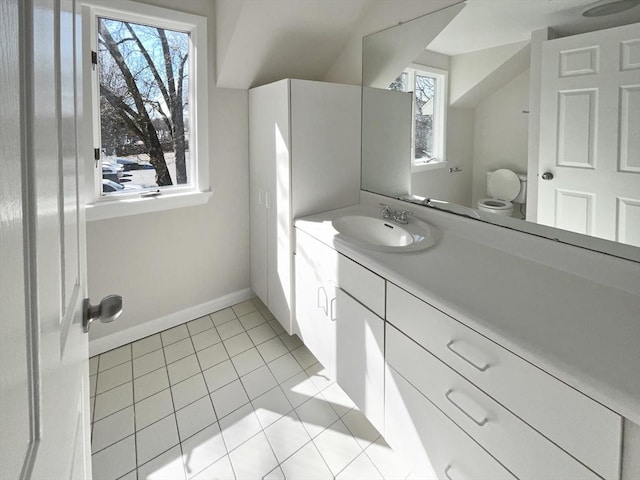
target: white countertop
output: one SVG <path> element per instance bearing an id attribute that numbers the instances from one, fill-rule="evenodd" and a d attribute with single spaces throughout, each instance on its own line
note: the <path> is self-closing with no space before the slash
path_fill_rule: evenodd
<path id="1" fill-rule="evenodd" d="M 441 238 L 435 246 L 423 251 L 402 253 L 388 253 L 353 247 L 341 240 L 330 219 L 342 214 L 359 212 L 377 215 L 380 209 L 364 204 L 297 219 L 295 226 L 427 302 L 621 415 L 640 425 L 640 293 L 640 264 L 637 265 L 637 286 L 627 290 L 618 288 L 473 241 L 452 229 L 440 228 Z M 630 266 L 635 273 L 636 263 Z"/>

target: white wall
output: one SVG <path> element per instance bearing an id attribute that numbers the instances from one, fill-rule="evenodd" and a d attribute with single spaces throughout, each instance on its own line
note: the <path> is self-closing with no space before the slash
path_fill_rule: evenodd
<path id="1" fill-rule="evenodd" d="M 363 62 L 362 85 L 378 88 L 387 88 L 402 71 L 424 52 L 425 47 L 446 27 L 466 4 L 460 4 L 423 16 L 402 24 L 399 28 L 392 28 L 367 37 L 363 39 Z"/>
<path id="2" fill-rule="evenodd" d="M 473 110 L 449 107 L 447 113 L 447 132 L 446 165 L 442 168 L 438 168 L 415 172 L 411 176 L 411 194 L 441 200 L 470 207 L 473 163 Z M 455 167 L 462 168 L 460 172 L 449 172 L 449 168 Z"/>
<path id="3" fill-rule="evenodd" d="M 528 147 L 528 115 L 522 111 L 529 111 L 529 70 L 526 70 L 477 105 L 474 112 L 473 147 L 474 156 L 473 167 L 472 204 L 476 204 L 477 200 L 486 196 L 486 172 L 500 168 L 507 168 L 519 173 L 526 173 L 527 169 Z M 514 210 L 514 216 L 519 213 Z"/>
<path id="4" fill-rule="evenodd" d="M 396 25 L 400 22 L 405 22 L 426 14 L 431 13 L 459 2 L 461 0 L 430 0 L 426 2 L 422 0 L 395 0 L 393 1 L 380 1 L 372 2 L 358 26 L 354 31 L 338 57 L 326 74 L 323 80 L 328 82 L 352 84 L 358 85 L 362 83 L 362 42 L 364 36 L 371 34 Z"/>
<path id="5" fill-rule="evenodd" d="M 473 108 L 493 92 L 504 85 L 508 81 L 530 67 L 529 42 L 524 41 L 453 56 L 451 58 L 450 81 L 450 104 L 465 108 Z"/>
<path id="6" fill-rule="evenodd" d="M 149 335 L 153 329 L 188 320 L 185 316 L 197 315 L 197 305 L 222 305 L 248 295 L 249 279 L 248 164 L 248 91 L 216 88 L 212 79 L 209 91 L 210 169 L 212 197 L 206 205 L 90 222 L 87 226 L 87 261 L 89 294 L 94 303 L 111 292 L 123 295 L 124 313 L 118 320 L 110 324 L 93 323 L 90 336 L 92 353 L 133 340 L 132 336 Z M 172 0 L 146 0 L 146 2 L 208 16 L 209 52 L 215 52 L 215 27 L 213 2 L 206 0 L 192 0 L 175 8 Z M 213 58 L 209 61 L 209 78 L 216 78 Z"/>

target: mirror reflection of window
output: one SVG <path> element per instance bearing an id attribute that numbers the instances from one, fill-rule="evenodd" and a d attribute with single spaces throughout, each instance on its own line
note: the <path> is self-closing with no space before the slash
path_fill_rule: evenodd
<path id="1" fill-rule="evenodd" d="M 445 153 L 444 149 L 446 128 L 445 119 L 446 93 L 446 72 L 421 66 L 418 68 L 407 68 L 389 85 L 388 90 L 407 92 L 412 92 L 414 97 L 412 127 L 412 165 L 415 169 L 424 166 L 444 166 L 445 160 Z"/>

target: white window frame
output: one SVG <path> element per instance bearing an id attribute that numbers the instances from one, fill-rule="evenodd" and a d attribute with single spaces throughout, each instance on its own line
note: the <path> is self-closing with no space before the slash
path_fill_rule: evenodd
<path id="1" fill-rule="evenodd" d="M 88 221 L 197 205 L 207 203 L 211 195 L 209 169 L 210 157 L 208 139 L 208 76 L 207 21 L 205 17 L 127 0 L 90 0 L 82 3 L 83 27 L 83 75 L 85 132 L 86 144 L 86 190 L 87 194 L 86 215 Z M 91 62 L 91 51 L 97 51 L 97 27 L 98 17 L 102 17 L 190 33 L 189 68 L 189 161 L 189 186 L 174 186 L 163 191 L 159 196 L 145 197 L 137 193 L 102 196 L 102 175 L 101 162 L 94 160 L 93 149 L 101 147 L 98 72 Z"/>
<path id="2" fill-rule="evenodd" d="M 407 83 L 412 92 L 415 97 L 415 78 L 416 74 L 432 77 L 436 79 L 436 92 L 434 106 L 434 113 L 436 120 L 434 124 L 433 141 L 433 145 L 434 155 L 428 163 L 415 158 L 415 112 L 415 98 L 412 103 L 412 123 L 411 146 L 411 173 L 429 170 L 443 168 L 447 165 L 446 154 L 447 109 L 448 101 L 448 71 L 420 64 L 411 64 L 405 71 L 407 74 Z"/>

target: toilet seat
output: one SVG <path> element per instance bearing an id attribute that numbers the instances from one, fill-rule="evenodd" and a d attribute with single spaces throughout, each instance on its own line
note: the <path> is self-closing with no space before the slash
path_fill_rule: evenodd
<path id="1" fill-rule="evenodd" d="M 478 201 L 478 205 L 485 207 L 492 210 L 506 210 L 513 209 L 513 203 L 509 201 L 493 198 L 483 198 Z"/>
<path id="2" fill-rule="evenodd" d="M 487 193 L 493 197 L 480 199 L 477 203 L 478 210 L 498 215 L 511 216 L 513 212 L 513 204 L 511 201 L 517 198 L 520 192 L 521 186 L 521 181 L 519 176 L 511 170 L 505 169 L 499 169 L 495 171 L 487 174 Z"/>
<path id="3" fill-rule="evenodd" d="M 513 203 L 509 201 L 492 198 L 483 198 L 478 201 L 477 206 L 478 210 L 482 212 L 488 212 L 495 215 L 508 216 L 508 217 L 512 216 L 513 210 Z"/>
<path id="4" fill-rule="evenodd" d="M 520 179 L 516 173 L 508 169 L 498 169 L 488 178 L 487 182 L 488 192 L 493 198 L 505 201 L 510 202 L 518 196 L 521 186 Z"/>

